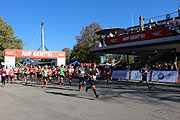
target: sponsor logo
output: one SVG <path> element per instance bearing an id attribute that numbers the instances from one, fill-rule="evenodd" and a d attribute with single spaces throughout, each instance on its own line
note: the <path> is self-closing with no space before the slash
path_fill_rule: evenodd
<path id="1" fill-rule="evenodd" d="M 145 34 L 140 34 L 131 36 L 130 37 L 131 40 L 137 39 L 141 39 L 145 38 Z"/>
<path id="2" fill-rule="evenodd" d="M 6 55 L 14 55 L 14 51 L 6 51 Z"/>
<path id="3" fill-rule="evenodd" d="M 158 77 L 161 81 L 164 77 L 164 75 L 161 71 L 158 76 Z"/>

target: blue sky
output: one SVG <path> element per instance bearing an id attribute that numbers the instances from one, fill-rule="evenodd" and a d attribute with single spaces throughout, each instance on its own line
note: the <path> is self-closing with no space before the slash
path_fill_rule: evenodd
<path id="1" fill-rule="evenodd" d="M 15 35 L 19 38 L 23 40 L 23 43 L 28 42 L 24 46 L 24 50 L 37 50 L 41 43 L 41 37 L 40 26 L 42 19 L 44 22 L 45 40 L 45 44 L 49 50 L 54 51 L 61 51 L 65 47 L 73 48 L 73 45 L 76 44 L 75 35 L 79 35 L 81 30 L 83 26 L 86 26 L 94 22 L 99 23 L 102 28 L 115 27 L 119 27 L 126 28 L 132 26 L 132 14 L 133 16 L 133 22 L 136 26 L 139 22 L 138 18 L 142 14 L 146 18 L 150 18 L 156 16 L 162 15 L 167 13 L 176 12 L 180 4 L 180 0 L 124 0 L 126 1 L 118 0 L 0 0 L 0 14 L 7 23 L 7 24 L 12 25 L 15 31 Z"/>

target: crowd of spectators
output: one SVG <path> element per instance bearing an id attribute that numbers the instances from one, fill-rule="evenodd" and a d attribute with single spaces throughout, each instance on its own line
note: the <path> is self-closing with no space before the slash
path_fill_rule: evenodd
<path id="1" fill-rule="evenodd" d="M 150 23 L 145 25 L 143 31 L 151 30 L 159 28 L 169 27 L 170 33 L 170 35 L 178 35 L 180 32 L 180 19 L 175 18 L 171 18 L 173 19 L 169 21 L 157 22 L 150 22 Z M 113 37 L 122 35 L 135 33 L 137 32 L 141 32 L 142 30 L 141 31 L 140 26 L 136 27 L 134 27 L 127 29 L 129 30 L 123 30 L 125 31 L 121 34 L 119 34 L 116 30 L 113 35 L 112 31 L 111 33 L 110 31 L 109 35 L 105 35 L 104 37 L 106 38 L 107 37 Z"/>

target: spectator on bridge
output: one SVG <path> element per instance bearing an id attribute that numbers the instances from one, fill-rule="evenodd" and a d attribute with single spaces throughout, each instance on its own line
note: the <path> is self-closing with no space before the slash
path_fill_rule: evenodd
<path id="1" fill-rule="evenodd" d="M 113 37 L 113 35 L 110 31 L 109 36 L 109 37 Z"/>
<path id="2" fill-rule="evenodd" d="M 118 32 L 116 30 L 114 36 L 118 36 Z"/>
<path id="3" fill-rule="evenodd" d="M 129 28 L 129 34 L 133 33 L 134 31 L 132 27 L 130 30 Z"/>
<path id="4" fill-rule="evenodd" d="M 152 27 L 150 23 L 148 26 L 148 30 L 152 30 Z"/>
<path id="5" fill-rule="evenodd" d="M 164 28 L 165 26 L 164 22 L 161 23 L 161 28 Z"/>

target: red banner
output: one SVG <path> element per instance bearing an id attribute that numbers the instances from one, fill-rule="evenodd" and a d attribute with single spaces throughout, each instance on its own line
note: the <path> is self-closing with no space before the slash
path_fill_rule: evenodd
<path id="1" fill-rule="evenodd" d="M 29 58 L 65 58 L 65 52 L 51 51 L 39 51 L 25 50 L 17 50 L 9 49 L 5 49 L 5 56 L 11 56 L 24 58 L 28 57 Z"/>
<path id="2" fill-rule="evenodd" d="M 133 42 L 147 40 L 152 39 L 165 37 L 169 37 L 169 28 L 167 27 L 165 28 L 159 28 L 157 29 L 144 31 L 130 34 L 118 36 L 109 38 L 106 38 L 106 44 L 109 45 L 119 44 Z"/>

